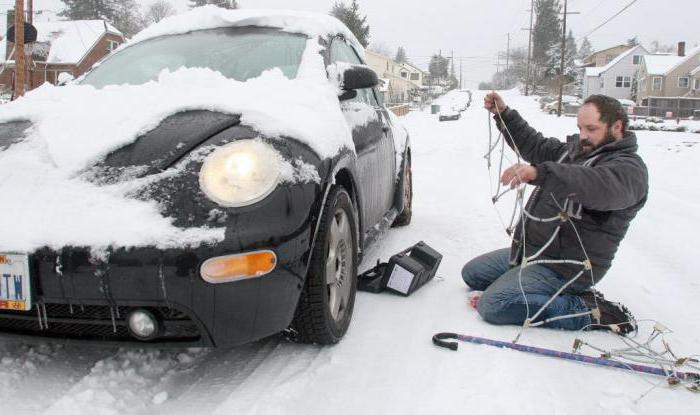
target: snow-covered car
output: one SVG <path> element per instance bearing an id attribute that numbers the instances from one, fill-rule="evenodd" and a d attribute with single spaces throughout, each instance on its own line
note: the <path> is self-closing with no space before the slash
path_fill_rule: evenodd
<path id="1" fill-rule="evenodd" d="M 582 100 L 577 97 L 573 96 L 563 95 L 562 98 L 562 111 L 566 112 L 566 106 L 581 106 Z M 557 114 L 559 102 L 557 97 L 555 100 L 544 105 L 543 111 L 549 114 Z"/>
<path id="2" fill-rule="evenodd" d="M 635 102 L 631 100 L 627 99 L 618 99 L 618 100 L 621 104 L 627 113 L 628 114 L 633 114 L 634 112 L 634 108 L 637 106 Z"/>
<path id="3" fill-rule="evenodd" d="M 445 108 L 441 108 L 441 109 L 439 113 L 439 121 L 455 120 L 459 120 L 461 115 L 461 113 L 459 109 L 453 106 L 450 106 Z"/>
<path id="4" fill-rule="evenodd" d="M 0 209 L 0 335 L 131 344 L 233 346 L 285 331 L 300 341 L 327 344 L 338 342 L 348 329 L 355 301 L 358 264 L 366 247 L 387 227 L 410 224 L 412 196 L 410 148 L 407 132 L 378 100 L 376 74 L 365 65 L 363 48 L 347 28 L 330 16 L 295 12 L 227 11 L 209 5 L 165 20 L 145 30 L 82 77 L 64 87 L 45 85 L 0 110 L 0 192 L 10 198 Z"/>

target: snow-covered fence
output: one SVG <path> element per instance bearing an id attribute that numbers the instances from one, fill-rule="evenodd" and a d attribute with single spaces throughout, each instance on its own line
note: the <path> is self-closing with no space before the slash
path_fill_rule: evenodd
<path id="1" fill-rule="evenodd" d="M 628 130 L 635 130 L 661 131 L 672 132 L 683 132 L 700 133 L 700 122 L 694 122 L 696 121 L 678 123 L 674 122 L 654 122 L 657 120 L 651 117 L 643 121 L 631 121 Z"/>
<path id="2" fill-rule="evenodd" d="M 392 106 L 388 108 L 391 111 L 396 115 L 399 116 L 403 116 L 408 114 L 409 112 L 409 104 L 402 104 L 400 105 Z"/>

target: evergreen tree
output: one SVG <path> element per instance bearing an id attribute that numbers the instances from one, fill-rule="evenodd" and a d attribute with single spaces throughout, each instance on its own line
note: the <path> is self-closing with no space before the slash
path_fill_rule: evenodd
<path id="1" fill-rule="evenodd" d="M 58 16 L 65 17 L 69 20 L 83 20 L 104 19 L 112 23 L 113 19 L 116 14 L 117 5 L 117 1 L 113 0 L 62 0 L 65 6 Z"/>
<path id="2" fill-rule="evenodd" d="M 640 71 L 638 67 L 634 75 L 633 74 L 630 90 L 630 99 L 636 102 L 638 98 L 639 90 L 639 81 Z"/>
<path id="3" fill-rule="evenodd" d="M 634 47 L 636 46 L 640 43 L 637 36 L 634 36 L 634 37 L 627 40 L 627 46 Z"/>
<path id="4" fill-rule="evenodd" d="M 589 56 L 593 53 L 593 49 L 591 44 L 587 37 L 585 37 L 582 42 L 580 49 L 578 51 L 577 58 L 582 60 Z"/>
<path id="5" fill-rule="evenodd" d="M 446 79 L 449 75 L 449 60 L 445 57 L 435 54 L 431 58 L 429 65 L 429 72 L 433 79 L 440 81 Z"/>
<path id="6" fill-rule="evenodd" d="M 330 14 L 346 25 L 359 41 L 364 48 L 369 44 L 370 32 L 370 28 L 366 21 L 368 17 L 360 15 L 357 0 L 352 0 L 350 6 L 346 6 L 342 1 L 336 2 L 330 12 Z"/>
<path id="7" fill-rule="evenodd" d="M 398 63 L 404 63 L 408 62 L 405 49 L 401 46 L 399 46 L 394 60 Z"/>
<path id="8" fill-rule="evenodd" d="M 214 5 L 226 9 L 237 9 L 239 8 L 236 0 L 190 0 L 190 8 L 192 8 L 207 5 Z"/>
<path id="9" fill-rule="evenodd" d="M 561 27 L 559 18 L 559 14 L 561 7 L 559 0 L 538 0 L 535 2 L 536 18 L 536 22 L 533 28 L 533 42 L 532 57 L 534 69 L 533 75 L 535 82 L 541 81 L 545 73 L 552 69 L 548 66 L 551 62 L 554 48 L 561 40 Z"/>
<path id="10" fill-rule="evenodd" d="M 569 31 L 565 45 L 564 70 L 563 75 L 568 79 L 564 82 L 571 82 L 576 78 L 577 70 L 575 59 L 577 55 L 577 50 L 575 40 L 572 31 Z M 555 79 L 560 75 L 561 69 L 561 44 L 557 45 L 553 45 L 549 53 L 550 58 L 545 71 L 545 76 L 550 79 Z"/>

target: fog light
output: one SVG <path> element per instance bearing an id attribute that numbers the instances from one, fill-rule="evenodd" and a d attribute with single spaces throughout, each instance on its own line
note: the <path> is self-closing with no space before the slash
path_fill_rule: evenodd
<path id="1" fill-rule="evenodd" d="M 158 322 L 154 315 L 150 312 L 144 309 L 136 309 L 127 316 L 128 328 L 131 334 L 139 340 L 150 340 L 156 337 L 158 332 Z"/>
<path id="2" fill-rule="evenodd" d="M 258 251 L 250 253 L 225 256 L 212 258 L 204 262 L 200 269 L 200 273 L 203 279 L 210 283 L 222 283 L 258 277 L 265 275 L 274 270 L 277 260 L 275 253 L 271 251 Z"/>

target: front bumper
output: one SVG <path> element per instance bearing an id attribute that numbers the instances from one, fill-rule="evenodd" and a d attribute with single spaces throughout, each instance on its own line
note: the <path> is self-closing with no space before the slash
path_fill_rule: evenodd
<path id="1" fill-rule="evenodd" d="M 291 323 L 303 285 L 306 261 L 308 253 L 310 229 L 306 229 L 297 236 L 270 249 L 277 255 L 277 266 L 270 274 L 257 278 L 220 284 L 209 284 L 199 276 L 199 266 L 208 258 L 237 252 L 224 251 L 219 247 L 205 247 L 189 250 L 163 250 L 144 248 L 111 252 L 107 261 L 97 263 L 86 249 L 65 248 L 59 252 L 47 249 L 35 252 L 30 259 L 34 297 L 32 310 L 27 312 L 0 311 L 0 335 L 22 336 L 40 340 L 93 341 L 115 344 L 170 346 L 208 346 L 229 347 L 253 341 L 282 331 Z M 162 328 L 157 339 L 141 343 L 129 334 L 126 322 L 126 315 L 135 308 L 145 308 L 157 317 Z"/>

